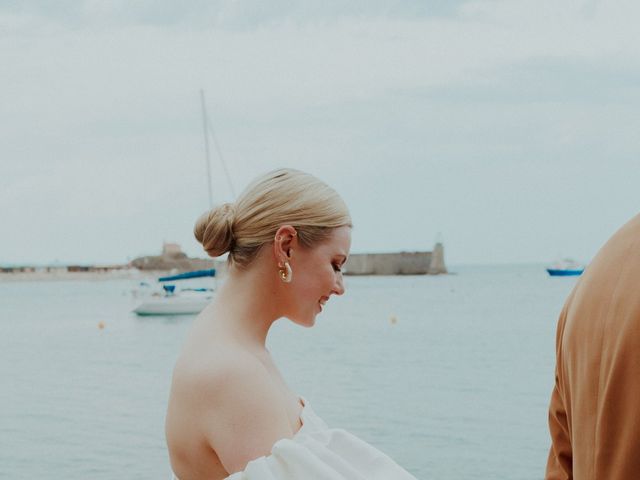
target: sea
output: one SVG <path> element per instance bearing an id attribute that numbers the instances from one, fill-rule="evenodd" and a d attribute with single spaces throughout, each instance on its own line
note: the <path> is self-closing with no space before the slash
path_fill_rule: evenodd
<path id="1" fill-rule="evenodd" d="M 542 265 L 452 267 L 449 276 L 410 276 L 346 277 L 346 295 L 331 298 L 313 328 L 304 328 L 283 319 L 274 324 L 267 344 L 290 387 L 302 395 L 329 425 L 346 429 L 382 450 L 419 479 L 542 479 L 550 442 L 547 426 L 547 407 L 554 380 L 555 332 L 558 313 L 577 279 L 548 277 Z M 0 479 L 170 479 L 171 473 L 164 437 L 164 420 L 173 366 L 194 316 L 139 317 L 131 312 L 139 300 L 132 295 L 140 279 L 106 279 L 89 281 L 3 281 L 0 290 Z"/>

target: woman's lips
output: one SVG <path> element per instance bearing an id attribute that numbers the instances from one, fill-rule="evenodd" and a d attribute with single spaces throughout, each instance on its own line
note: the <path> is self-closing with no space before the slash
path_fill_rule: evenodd
<path id="1" fill-rule="evenodd" d="M 322 311 L 324 306 L 328 300 L 328 297 L 323 297 L 319 300 L 318 304 L 319 304 L 320 311 Z"/>

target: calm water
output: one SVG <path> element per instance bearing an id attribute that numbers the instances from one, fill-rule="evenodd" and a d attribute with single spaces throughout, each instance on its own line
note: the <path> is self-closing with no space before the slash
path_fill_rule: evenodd
<path id="1" fill-rule="evenodd" d="M 434 277 L 389 277 L 347 278 L 347 295 L 331 300 L 313 329 L 304 329 L 281 320 L 270 335 L 270 348 L 292 388 L 306 397 L 315 409 L 330 425 L 346 428 L 386 452 L 420 479 L 542 479 L 549 442 L 546 426 L 546 408 L 553 380 L 555 318 L 576 279 L 551 279 L 540 267 L 459 268 L 457 275 Z M 112 479 L 116 478 L 167 479 L 170 469 L 164 443 L 163 424 L 172 367 L 192 317 L 138 318 L 129 312 L 136 305 L 129 293 L 135 281 L 114 280 L 87 282 L 0 283 L 0 478 Z"/>

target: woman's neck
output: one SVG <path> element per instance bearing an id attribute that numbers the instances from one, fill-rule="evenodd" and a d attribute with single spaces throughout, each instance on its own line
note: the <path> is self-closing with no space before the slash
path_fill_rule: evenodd
<path id="1" fill-rule="evenodd" d="M 278 303 L 277 299 L 278 295 L 277 288 L 274 283 L 275 274 L 269 269 L 263 268 L 259 265 L 252 265 L 251 269 L 243 270 L 232 267 L 228 270 L 227 278 L 216 294 L 213 304 L 213 314 L 216 324 L 230 334 L 237 340 L 244 344 L 264 349 L 269 329 L 274 322 L 283 315 L 277 308 Z"/>

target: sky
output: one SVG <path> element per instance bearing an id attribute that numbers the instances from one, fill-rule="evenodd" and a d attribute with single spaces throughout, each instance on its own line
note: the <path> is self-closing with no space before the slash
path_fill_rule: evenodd
<path id="1" fill-rule="evenodd" d="M 236 192 L 261 173 L 280 167 L 294 167 L 314 174 L 336 189 L 346 200 L 354 221 L 352 252 L 429 251 L 438 237 L 443 239 L 447 264 L 542 263 L 569 256 L 588 263 L 609 236 L 640 210 L 640 28 L 640 2 L 556 0 L 452 1 L 225 0 L 209 1 L 4 1 L 0 4 L 0 264 L 123 263 L 138 256 L 159 253 L 163 241 L 178 242 L 190 256 L 206 256 L 191 234 L 196 218 L 208 208 L 207 178 L 199 91 L 204 89 L 207 108 L 224 160 L 212 149 L 213 196 L 216 204 L 234 200 L 221 166 L 226 163 Z"/>

